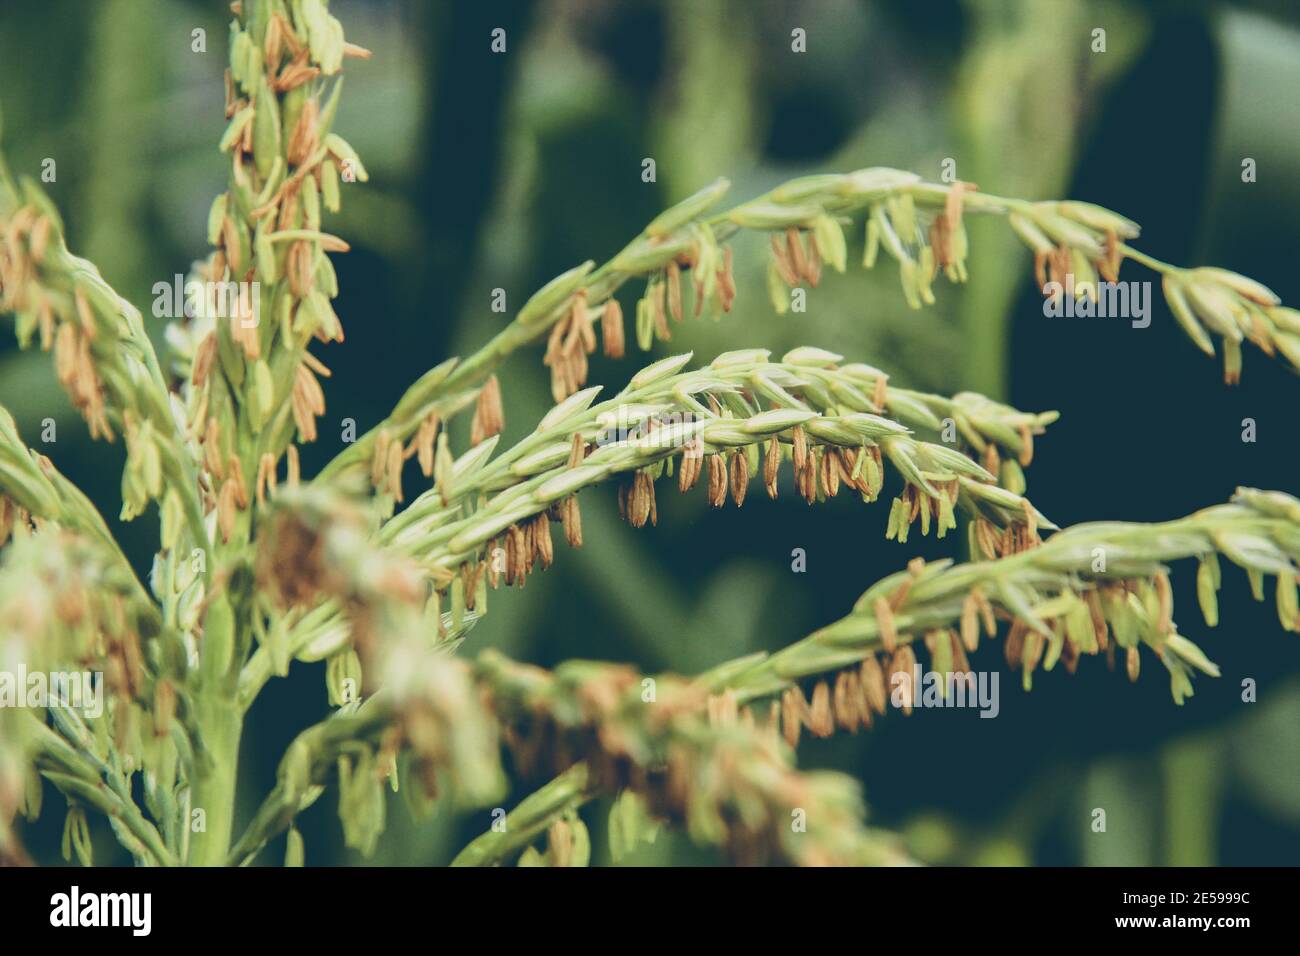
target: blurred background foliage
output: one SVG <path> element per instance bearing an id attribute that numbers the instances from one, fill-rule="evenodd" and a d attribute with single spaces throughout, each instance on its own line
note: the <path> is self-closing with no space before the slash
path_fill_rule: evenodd
<path id="1" fill-rule="evenodd" d="M 507 318 L 490 310 L 491 289 L 506 288 L 511 312 L 550 277 L 586 258 L 608 259 L 658 211 L 722 174 L 742 199 L 800 174 L 892 164 L 937 180 L 944 158 L 956 160 L 958 177 L 1000 194 L 1089 200 L 1118 209 L 1145 226 L 1139 246 L 1172 262 L 1233 267 L 1300 303 L 1293 251 L 1300 239 L 1300 131 L 1293 92 L 1300 87 L 1300 13 L 1292 2 L 945 0 L 924 3 L 835 0 L 543 0 L 489 3 L 334 0 L 350 38 L 376 53 L 350 67 L 338 127 L 363 155 L 373 179 L 350 193 L 332 228 L 354 246 L 338 263 L 347 343 L 327 349 L 329 425 L 304 459 L 309 472 L 337 451 L 342 418 L 370 428 L 422 370 L 481 345 Z M 1300 650 L 1238 579 L 1225 582 L 1223 624 L 1208 635 L 1194 605 L 1192 571 L 1176 569 L 1182 628 L 1224 668 L 1180 710 L 1154 667 L 1134 686 L 1091 659 L 1075 675 L 1043 674 L 1031 695 L 1005 679 L 998 720 L 949 710 L 888 719 L 871 732 L 804 744 L 801 765 L 843 769 L 863 780 L 874 823 L 902 831 L 921 860 L 973 864 L 1294 864 L 1300 857 Z M 671 351 L 818 345 L 889 370 L 899 384 L 947 393 L 974 387 L 1028 409 L 1061 409 L 1028 475 L 1035 503 L 1060 524 L 1093 519 L 1165 520 L 1226 499 L 1238 483 L 1300 491 L 1294 473 L 1300 381 L 1252 351 L 1241 387 L 1229 390 L 1157 302 L 1150 329 L 1093 319 L 1045 320 L 1024 252 L 1000 221 L 971 222 L 971 283 L 937 287 L 938 306 L 910 312 L 890 267 L 827 278 L 803 315 L 773 316 L 763 289 L 763 243 L 743 236 L 737 250 L 739 305 L 724 321 L 675 326 Z M 218 154 L 227 15 L 222 4 L 179 0 L 48 0 L 0 5 L 0 96 L 14 169 L 34 173 L 50 157 L 72 244 L 148 314 L 153 288 L 202 256 L 205 214 L 225 175 Z M 521 592 L 499 595 L 466 651 L 492 646 L 546 666 L 579 655 L 689 673 L 754 649 L 779 647 L 845 612 L 863 588 L 913 556 L 949 556 L 955 541 L 884 542 L 887 510 L 840 498 L 811 510 L 791 496 L 708 514 L 702 493 L 661 501 L 659 527 L 639 533 L 618 522 L 612 488 L 585 496 L 586 543 Z M 0 346 L 0 397 L 34 443 L 47 416 L 59 425 L 51 456 L 113 518 L 122 447 L 94 445 L 54 383 L 47 356 L 18 353 L 8 335 Z M 322 666 L 299 665 L 256 704 L 245 739 L 244 813 L 252 811 L 290 737 L 327 709 Z M 443 808 L 428 822 L 395 811 L 373 863 L 442 864 L 490 818 Z M 518 354 L 503 371 L 508 440 L 528 432 L 550 400 L 539 351 Z M 302 821 L 310 864 L 350 863 L 328 795 Z M 681 838 L 664 836 L 632 862 L 706 862 Z M 26 835 L 41 861 L 58 861 L 59 814 L 51 811 Z M 117 529 L 143 570 L 156 538 L 150 515 Z M 594 360 L 591 380 L 617 389 L 640 360 Z M 507 54 L 489 53 L 489 32 L 506 28 Z M 807 30 L 808 52 L 791 53 L 792 28 Z M 1257 160 L 1258 182 L 1241 182 L 1242 158 Z M 1258 422 L 1258 443 L 1240 441 L 1244 417 Z M 641 182 L 642 158 L 656 159 L 657 183 Z M 807 573 L 792 573 L 791 549 L 806 549 Z M 123 861 L 101 832 L 99 861 Z M 1257 681 L 1258 703 L 1242 703 L 1243 679 Z M 191 51 L 193 29 L 206 29 L 207 52 Z M 1092 832 L 1093 809 L 1106 810 L 1107 832 Z M 1106 52 L 1090 49 L 1096 27 L 1106 29 Z M 510 806 L 542 781 L 520 781 Z M 607 806 L 584 811 L 600 829 Z M 992 649 L 975 666 L 1000 666 Z"/>

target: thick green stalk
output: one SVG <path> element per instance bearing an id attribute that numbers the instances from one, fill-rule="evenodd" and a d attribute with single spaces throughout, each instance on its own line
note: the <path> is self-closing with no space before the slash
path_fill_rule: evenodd
<path id="1" fill-rule="evenodd" d="M 246 624 L 227 594 L 221 594 L 213 599 L 205 615 L 195 696 L 195 722 L 206 752 L 205 758 L 196 760 L 191 807 L 191 839 L 189 864 L 204 866 L 223 865 L 232 840 L 239 752 L 244 715 L 236 700 L 238 665 L 241 655 L 236 654 L 242 632 L 236 629 Z"/>
<path id="2" fill-rule="evenodd" d="M 198 724 L 211 759 L 199 767 L 193 789 L 190 824 L 192 831 L 188 864 L 198 866 L 218 866 L 224 864 L 232 841 L 238 762 L 243 716 L 233 702 L 220 696 L 206 696 L 198 700 Z M 194 829 L 199 825 L 193 811 L 202 811 L 202 829 Z"/>

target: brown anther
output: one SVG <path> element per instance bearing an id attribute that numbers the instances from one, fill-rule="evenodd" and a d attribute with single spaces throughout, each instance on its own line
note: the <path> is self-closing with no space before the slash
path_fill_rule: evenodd
<path id="1" fill-rule="evenodd" d="M 808 728 L 816 737 L 823 738 L 830 737 L 834 731 L 834 716 L 831 705 L 830 690 L 825 681 L 820 681 L 814 688 L 808 715 Z"/>
<path id="2" fill-rule="evenodd" d="M 493 374 L 486 380 L 479 393 L 471 428 L 471 444 L 477 446 L 488 438 L 500 433 L 504 425 L 504 418 L 499 381 Z"/>
<path id="3" fill-rule="evenodd" d="M 778 493 L 778 479 L 782 453 L 781 445 L 778 437 L 773 435 L 766 444 L 763 474 L 765 487 L 770 498 L 775 499 Z"/>
<path id="4" fill-rule="evenodd" d="M 625 352 L 624 325 L 622 309 L 617 299 L 611 297 L 606 303 L 602 312 L 601 323 L 601 332 L 604 354 L 608 357 L 616 359 L 623 357 Z"/>
<path id="5" fill-rule="evenodd" d="M 707 495 L 708 503 L 715 508 L 721 508 L 725 504 L 727 493 L 727 470 L 726 465 L 721 455 L 716 453 L 708 456 L 708 474 Z"/>
<path id="6" fill-rule="evenodd" d="M 737 507 L 742 507 L 750 479 L 748 458 L 747 454 L 742 451 L 734 453 L 731 457 L 730 476 L 730 488 L 732 499 Z"/>

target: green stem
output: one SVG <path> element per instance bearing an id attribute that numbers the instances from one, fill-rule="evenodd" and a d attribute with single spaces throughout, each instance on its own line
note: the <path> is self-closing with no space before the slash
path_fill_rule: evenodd
<path id="1" fill-rule="evenodd" d="M 512 853 L 528 845 L 556 819 L 568 810 L 580 807 L 595 796 L 596 792 L 588 787 L 588 771 L 585 763 L 578 763 L 524 800 L 506 816 L 500 829 L 495 826 L 472 841 L 452 861 L 452 866 L 465 867 L 494 865 Z"/>
<path id="2" fill-rule="evenodd" d="M 188 863 L 195 866 L 218 866 L 224 864 L 232 839 L 239 745 L 242 732 L 242 715 L 232 700 L 206 697 L 198 702 L 198 718 L 211 759 L 199 770 L 193 791 L 192 810 L 203 810 L 203 829 L 193 832 Z M 193 829 L 195 822 L 192 814 L 190 823 Z"/>
<path id="3" fill-rule="evenodd" d="M 1159 260 L 1128 245 L 1124 244 L 1120 246 L 1120 250 L 1124 256 L 1145 266 L 1149 269 L 1163 275 L 1179 271 L 1177 267 Z"/>

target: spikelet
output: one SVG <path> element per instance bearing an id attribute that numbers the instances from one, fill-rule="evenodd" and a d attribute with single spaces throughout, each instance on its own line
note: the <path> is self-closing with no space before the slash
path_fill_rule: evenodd
<path id="1" fill-rule="evenodd" d="M 731 246 L 726 246 L 724 250 L 722 267 L 717 274 L 717 285 L 721 308 L 724 313 L 730 312 L 736 296 L 736 287 L 734 279 L 732 263 L 733 259 L 733 252 Z"/>
<path id="2" fill-rule="evenodd" d="M 830 690 L 825 680 L 818 682 L 814 689 L 807 717 L 807 724 L 810 731 L 815 736 L 822 738 L 831 737 L 834 732 L 834 718 Z"/>
<path id="3" fill-rule="evenodd" d="M 880 634 L 881 644 L 885 651 L 892 654 L 896 648 L 898 641 L 893 612 L 890 602 L 882 597 L 874 602 L 873 607 Z"/>
<path id="4" fill-rule="evenodd" d="M 678 484 L 680 493 L 686 493 L 694 487 L 703 471 L 704 461 L 703 441 L 697 437 L 683 447 L 678 467 Z"/>
<path id="5" fill-rule="evenodd" d="M 291 488 L 295 488 L 299 485 L 301 472 L 299 454 L 297 447 L 291 444 L 287 449 L 287 469 L 286 482 Z"/>
<path id="6" fill-rule="evenodd" d="M 471 428 L 471 444 L 476 446 L 488 438 L 499 434 L 504 426 L 504 415 L 502 406 L 500 386 L 496 376 L 492 375 L 487 379 L 479 393 Z"/>
<path id="7" fill-rule="evenodd" d="M 553 326 L 548 340 L 543 362 L 551 371 L 552 398 L 558 403 L 579 390 L 586 382 L 588 370 L 588 356 L 597 346 L 588 308 L 586 289 L 580 289 L 571 298 L 568 309 L 563 318 Z"/>
<path id="8" fill-rule="evenodd" d="M 738 508 L 743 505 L 749 482 L 749 475 L 748 456 L 743 452 L 736 452 L 731 455 L 730 476 L 730 489 L 733 502 Z"/>
<path id="9" fill-rule="evenodd" d="M 1153 576 L 1158 600 L 1158 612 L 1157 629 L 1160 634 L 1168 635 L 1172 630 L 1172 591 L 1167 574 L 1162 568 Z"/>
<path id="10" fill-rule="evenodd" d="M 415 436 L 406 451 L 406 458 L 415 453 L 422 474 L 426 477 L 432 477 L 434 469 L 435 447 L 440 421 L 438 413 L 432 413 L 422 419 Z"/>
<path id="11" fill-rule="evenodd" d="M 402 485 L 403 448 L 399 441 L 392 441 L 388 448 L 385 476 L 385 484 L 388 491 L 393 497 L 396 502 L 401 503 L 404 499 Z"/>
<path id="12" fill-rule="evenodd" d="M 256 478 L 256 500 L 259 506 L 263 506 L 268 496 L 274 494 L 277 486 L 276 461 L 273 454 L 267 452 L 262 455 L 259 462 Z"/>
<path id="13" fill-rule="evenodd" d="M 979 602 L 973 591 L 966 596 L 963 602 L 960 623 L 961 642 L 966 650 L 973 653 L 977 650 L 979 639 Z"/>
<path id="14" fill-rule="evenodd" d="M 657 523 L 654 482 L 647 470 L 639 470 L 634 476 L 627 495 L 624 507 L 626 520 L 635 528 L 641 528 L 648 522 L 652 524 Z"/>
<path id="15" fill-rule="evenodd" d="M 549 515 L 544 511 L 537 515 L 533 522 L 534 532 L 534 545 L 536 554 L 543 569 L 549 568 L 554 560 L 553 542 L 551 532 Z"/>
<path id="16" fill-rule="evenodd" d="M 601 334 L 604 354 L 608 357 L 614 359 L 622 358 L 625 353 L 624 322 L 622 310 L 618 300 L 612 297 L 607 302 L 602 312 L 601 325 Z"/>
<path id="17" fill-rule="evenodd" d="M 766 444 L 763 472 L 764 486 L 770 498 L 776 499 L 778 494 L 778 481 L 779 471 L 782 455 L 781 445 L 777 436 L 773 435 Z"/>
<path id="18" fill-rule="evenodd" d="M 786 254 L 792 270 L 798 280 L 808 279 L 810 268 L 804 249 L 800 232 L 792 227 L 788 227 L 785 234 L 786 244 Z M 789 283 L 793 285 L 798 283 Z"/>
<path id="19" fill-rule="evenodd" d="M 904 644 L 894 653 L 890 662 L 888 676 L 889 685 L 894 688 L 894 693 L 904 714 L 910 716 L 914 702 L 917 689 L 914 685 L 913 678 L 916 662 L 915 655 L 910 645 Z"/>
<path id="20" fill-rule="evenodd" d="M 707 456 L 708 468 L 707 498 L 710 505 L 715 508 L 720 508 L 724 506 L 727 494 L 727 469 L 722 455 L 714 453 Z"/>
<path id="21" fill-rule="evenodd" d="M 681 322 L 683 318 L 682 297 L 680 268 L 675 260 L 669 262 L 666 271 L 666 292 L 667 306 L 670 316 L 677 322 Z"/>
<path id="22" fill-rule="evenodd" d="M 388 448 L 392 440 L 389 429 L 381 427 L 377 432 L 371 456 L 370 477 L 372 487 L 381 491 L 385 485 L 388 466 Z"/>
<path id="23" fill-rule="evenodd" d="M 302 440 L 308 442 L 315 441 L 317 435 L 316 418 L 325 413 L 325 403 L 323 393 L 315 376 L 306 365 L 300 364 L 297 368 L 291 396 L 292 414 Z"/>
<path id="24" fill-rule="evenodd" d="M 792 748 L 797 746 L 800 738 L 801 729 L 808 713 L 808 705 L 799 687 L 795 685 L 784 691 L 781 702 L 781 725 L 784 738 L 787 744 Z"/>
<path id="25" fill-rule="evenodd" d="M 777 234 L 773 233 L 770 238 L 770 242 L 772 254 L 772 261 L 781 279 L 788 286 L 793 287 L 800 284 L 800 276 L 789 256 L 788 246 L 782 243 Z"/>

